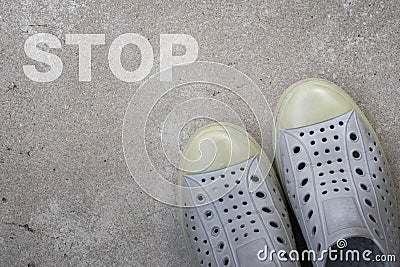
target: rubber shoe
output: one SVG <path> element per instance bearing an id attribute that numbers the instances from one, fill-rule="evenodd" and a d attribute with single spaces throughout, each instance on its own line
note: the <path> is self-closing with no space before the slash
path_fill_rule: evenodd
<path id="1" fill-rule="evenodd" d="M 290 251 L 295 249 L 295 241 L 293 237 L 286 207 L 279 183 L 269 161 L 259 145 L 243 128 L 227 123 L 208 125 L 198 130 L 191 138 L 186 146 L 180 165 L 179 182 L 181 186 L 189 190 L 183 189 L 179 197 L 179 201 L 183 207 L 181 211 L 181 221 L 188 249 L 193 261 L 193 266 L 239 266 L 246 267 L 269 266 L 300 266 L 297 262 L 289 261 L 285 262 L 280 259 L 288 259 L 287 255 Z M 276 252 L 281 252 L 279 259 Z"/>
<path id="2" fill-rule="evenodd" d="M 347 93 L 331 82 L 319 79 L 307 79 L 290 86 L 283 95 L 278 105 L 276 113 L 276 123 L 277 163 L 282 183 L 289 201 L 301 228 L 309 249 L 324 260 L 315 261 L 313 266 L 398 266 L 396 262 L 375 262 L 376 256 L 394 255 L 398 257 L 399 243 L 396 201 L 396 195 L 387 163 L 375 132 L 360 109 Z M 360 257 L 359 261 L 350 257 L 334 260 L 327 256 L 328 248 L 344 252 L 358 251 Z M 371 253 L 368 258 L 363 258 L 362 253 L 368 249 Z"/>

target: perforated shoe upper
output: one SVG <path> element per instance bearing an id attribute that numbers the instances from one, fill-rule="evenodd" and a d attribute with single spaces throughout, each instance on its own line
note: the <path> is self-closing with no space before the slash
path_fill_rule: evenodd
<path id="1" fill-rule="evenodd" d="M 371 259 L 377 254 L 398 254 L 399 244 L 397 215 L 396 210 L 396 197 L 386 161 L 378 141 L 373 132 L 357 111 L 352 110 L 340 116 L 320 123 L 292 129 L 280 129 L 278 139 L 280 168 L 288 197 L 309 247 L 319 254 L 330 247 L 334 248 L 337 240 L 346 239 L 348 249 L 372 249 Z M 349 262 L 337 262 L 331 263 L 315 262 L 315 266 L 349 266 Z M 386 266 L 375 262 L 362 262 L 355 266 Z M 387 266 L 397 266 L 396 263 L 386 263 Z"/>
<path id="2" fill-rule="evenodd" d="M 246 267 L 269 266 L 298 266 L 296 262 L 281 262 L 274 253 L 272 259 L 268 255 L 271 250 L 288 252 L 296 248 L 285 204 L 275 176 L 269 172 L 267 166 L 259 156 L 254 156 L 248 160 L 230 167 L 206 173 L 192 174 L 187 174 L 183 176 L 182 186 L 192 188 L 191 192 L 181 196 L 184 206 L 182 210 L 183 226 L 190 253 L 193 257 L 194 265 L 203 266 L 239 266 Z"/>

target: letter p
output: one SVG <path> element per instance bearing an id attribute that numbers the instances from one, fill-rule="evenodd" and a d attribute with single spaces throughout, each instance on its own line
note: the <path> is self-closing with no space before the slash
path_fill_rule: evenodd
<path id="1" fill-rule="evenodd" d="M 198 44 L 196 40 L 192 36 L 184 34 L 160 34 L 160 73 L 161 71 L 160 80 L 163 81 L 172 81 L 172 67 L 177 65 L 193 63 L 197 59 L 198 55 Z M 184 55 L 176 56 L 173 55 L 173 45 L 183 45 L 186 51 Z"/>

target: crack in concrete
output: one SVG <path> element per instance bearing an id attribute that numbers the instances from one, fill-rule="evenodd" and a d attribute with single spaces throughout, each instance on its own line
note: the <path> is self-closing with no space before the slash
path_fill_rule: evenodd
<path id="1" fill-rule="evenodd" d="M 16 226 L 30 232 L 35 233 L 33 232 L 37 231 L 32 228 L 27 224 L 21 225 L 23 224 L 13 223 L 5 222 L 4 224 Z"/>

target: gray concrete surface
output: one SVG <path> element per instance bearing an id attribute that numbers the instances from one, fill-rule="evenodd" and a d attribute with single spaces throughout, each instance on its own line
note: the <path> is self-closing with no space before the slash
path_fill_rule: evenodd
<path id="1" fill-rule="evenodd" d="M 159 33 L 184 33 L 192 35 L 199 42 L 199 59 L 223 63 L 236 68 L 253 79 L 273 106 L 284 89 L 292 83 L 306 77 L 321 77 L 334 81 L 348 91 L 366 113 L 379 135 L 398 188 L 400 173 L 400 125 L 399 121 L 400 89 L 399 67 L 400 61 L 400 16 L 399 3 L 395 1 L 337 1 L 333 5 L 317 1 L 257 1 L 222 3 L 207 1 L 184 1 L 163 3 L 152 1 L 37 1 L 0 1 L 0 80 L 1 114 L 0 153 L 0 266 L 191 266 L 184 250 L 177 209 L 160 203 L 147 195 L 132 179 L 124 161 L 121 138 L 122 120 L 129 100 L 141 83 L 126 84 L 114 77 L 108 67 L 107 56 L 109 44 L 122 33 L 135 32 L 147 37 L 152 44 L 156 58 L 152 73 L 158 72 Z M 62 41 L 63 47 L 55 51 L 64 61 L 64 70 L 61 78 L 49 83 L 34 83 L 23 74 L 22 66 L 33 62 L 25 55 L 23 47 L 27 37 L 39 31 L 54 34 Z M 93 82 L 78 82 L 78 47 L 65 45 L 65 33 L 106 33 L 106 45 L 93 49 Z M 174 103 L 172 93 L 149 122 L 162 121 Z M 157 169 L 174 174 L 159 155 L 157 147 L 150 147 L 149 152 Z M 199 94 L 224 100 L 231 98 L 224 93 L 220 94 L 212 88 L 197 89 Z M 137 51 L 124 53 L 125 62 L 133 69 L 138 65 Z M 244 121 L 251 126 L 251 115 L 239 104 L 234 107 L 243 114 Z M 206 122 L 190 123 L 183 140 L 198 126 Z M 156 133 L 148 139 L 149 144 L 158 137 Z"/>

